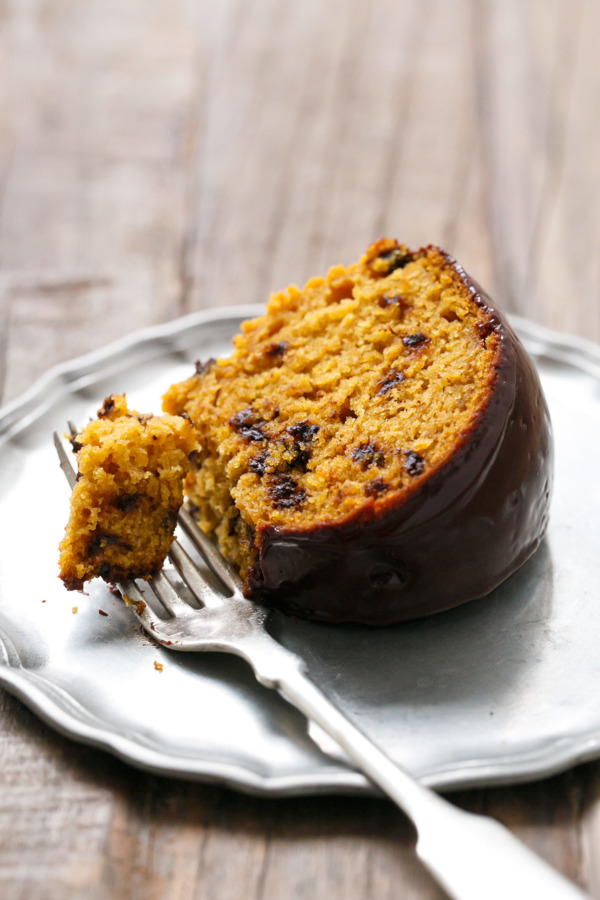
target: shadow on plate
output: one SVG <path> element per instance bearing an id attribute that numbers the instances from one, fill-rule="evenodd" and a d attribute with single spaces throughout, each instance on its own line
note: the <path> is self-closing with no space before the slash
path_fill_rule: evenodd
<path id="1" fill-rule="evenodd" d="M 349 625 L 332 625 L 307 622 L 280 614 L 273 615 L 270 630 L 276 638 L 307 661 L 311 675 L 325 690 L 346 700 L 360 698 L 360 705 L 388 707 L 404 697 L 421 704 L 453 703 L 493 696 L 494 702 L 502 702 L 502 694 L 513 691 L 516 683 L 526 678 L 529 668 L 535 665 L 545 642 L 544 634 L 552 614 L 553 598 L 553 568 L 549 546 L 545 540 L 534 556 L 503 584 L 486 597 L 434 616 L 380 629 Z"/>

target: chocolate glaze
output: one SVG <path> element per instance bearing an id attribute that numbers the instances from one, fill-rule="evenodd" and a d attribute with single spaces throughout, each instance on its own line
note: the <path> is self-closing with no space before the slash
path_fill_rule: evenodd
<path id="1" fill-rule="evenodd" d="M 489 593 L 513 572 L 537 549 L 547 527 L 552 481 L 552 439 L 550 422 L 539 379 L 528 355 L 505 319 L 491 307 L 490 299 L 451 257 L 444 255 L 477 304 L 490 314 L 490 328 L 500 336 L 500 349 L 488 403 L 469 432 L 462 436 L 454 454 L 443 466 L 418 478 L 409 496 L 399 505 L 396 496 L 368 501 L 358 512 L 335 526 L 323 525 L 302 531 L 269 526 L 257 532 L 258 562 L 248 575 L 245 588 L 248 598 L 293 614 L 325 621 L 385 625 L 445 610 Z"/>

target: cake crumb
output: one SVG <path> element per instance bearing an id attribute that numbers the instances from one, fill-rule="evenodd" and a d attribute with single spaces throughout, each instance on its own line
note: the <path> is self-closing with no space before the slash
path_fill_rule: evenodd
<path id="1" fill-rule="evenodd" d="M 77 614 L 78 610 L 78 607 L 76 606 L 75 605 L 72 609 L 72 613 L 75 614 Z"/>
<path id="2" fill-rule="evenodd" d="M 192 424 L 182 417 L 143 415 L 128 409 L 125 394 L 107 397 L 95 420 L 88 424 L 78 436 L 77 468 L 80 476 L 72 492 L 70 517 L 60 549 L 60 576 L 68 590 L 81 589 L 85 581 L 98 576 L 113 584 L 155 574 L 160 570 L 171 543 L 179 509 L 183 500 L 183 480 L 190 470 L 189 455 L 197 449 L 197 438 Z"/>
<path id="3" fill-rule="evenodd" d="M 155 660 L 154 663 L 154 667 L 156 671 L 162 672 L 163 670 L 163 664 Z"/>

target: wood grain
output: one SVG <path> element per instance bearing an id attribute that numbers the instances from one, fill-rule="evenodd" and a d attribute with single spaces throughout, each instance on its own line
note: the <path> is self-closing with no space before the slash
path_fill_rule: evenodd
<path id="1" fill-rule="evenodd" d="M 552 327 L 600 340 L 600 63 L 597 51 L 600 5 L 590 0 L 278 0 L 130 0 L 125 4 L 110 0 L 0 0 L 0 397 L 4 403 L 19 394 L 50 366 L 136 329 L 198 308 L 263 301 L 269 292 L 356 257 L 369 242 L 385 233 L 415 244 L 438 242 L 455 254 L 504 307 Z M 0 692 L 0 896 L 5 900 L 102 900 L 122 897 L 179 900 L 313 900 L 435 900 L 444 896 L 414 858 L 412 829 L 402 815 L 385 800 L 325 797 L 279 800 L 244 797 L 216 787 L 157 778 L 56 735 L 13 698 Z M 589 764 L 536 784 L 459 794 L 456 803 L 497 817 L 566 874 L 600 898 L 600 765 Z"/>

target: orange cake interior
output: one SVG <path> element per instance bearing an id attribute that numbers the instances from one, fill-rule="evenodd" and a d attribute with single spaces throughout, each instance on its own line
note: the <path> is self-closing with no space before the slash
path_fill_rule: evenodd
<path id="1" fill-rule="evenodd" d="M 183 495 L 183 480 L 190 468 L 188 457 L 196 449 L 196 433 L 190 422 L 184 418 L 168 415 L 158 417 L 141 415 L 127 409 L 125 395 L 113 395 L 107 398 L 96 419 L 72 440 L 77 455 L 78 479 L 72 493 L 70 517 L 60 549 L 60 575 L 68 589 L 80 589 L 87 579 L 99 576 L 110 582 L 124 581 L 158 572 L 169 549 Z"/>
<path id="2" fill-rule="evenodd" d="M 488 308 L 476 302 L 448 258 L 435 247 L 413 252 L 395 241 L 383 240 L 373 245 L 356 265 L 332 268 L 325 278 L 313 278 L 301 289 L 293 286 L 271 297 L 265 316 L 243 323 L 230 357 L 197 364 L 197 374 L 166 392 L 163 408 L 172 415 L 188 414 L 198 432 L 200 449 L 194 456 L 185 487 L 203 529 L 214 533 L 225 556 L 239 566 L 243 577 L 255 562 L 261 529 L 278 528 L 295 532 L 341 523 L 358 514 L 374 515 L 391 498 L 397 503 L 448 459 L 477 420 L 487 402 L 500 348 Z"/>

